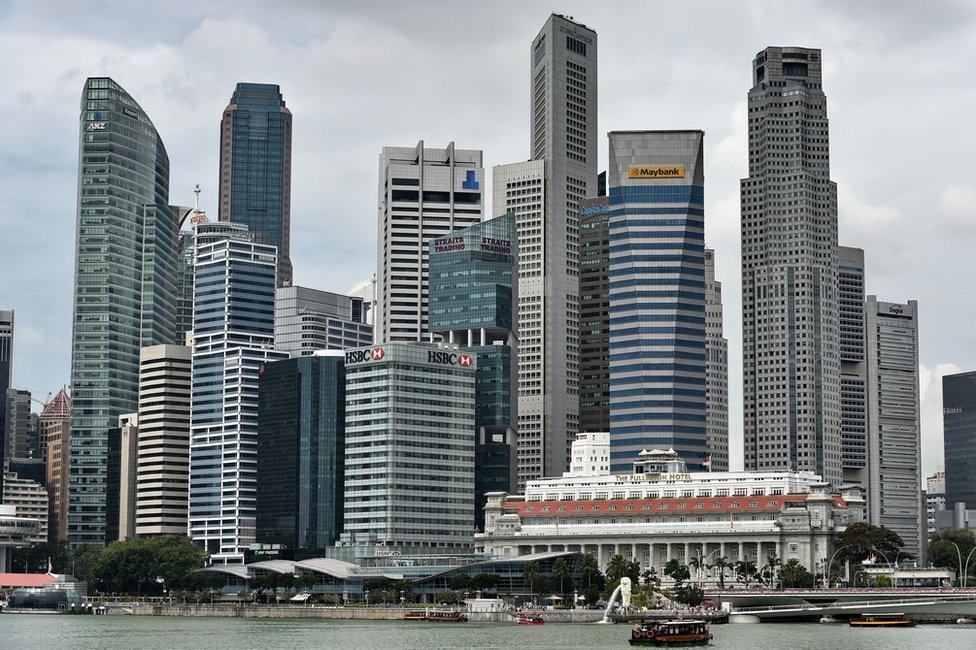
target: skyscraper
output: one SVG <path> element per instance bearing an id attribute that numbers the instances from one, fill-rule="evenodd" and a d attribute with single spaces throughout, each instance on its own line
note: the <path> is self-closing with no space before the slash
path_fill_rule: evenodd
<path id="1" fill-rule="evenodd" d="M 6 432 L 6 394 L 11 385 L 14 319 L 14 310 L 0 310 L 0 504 L 3 499 L 3 468 L 5 464 L 7 443 Z"/>
<path id="2" fill-rule="evenodd" d="M 376 288 L 377 310 L 374 322 L 374 339 L 377 343 L 429 341 L 428 247 L 431 240 L 482 221 L 484 174 L 481 151 L 455 149 L 453 141 L 446 149 L 425 148 L 422 140 L 414 147 L 383 147 L 379 159 L 378 237 Z"/>
<path id="3" fill-rule="evenodd" d="M 610 199 L 609 227 L 610 247 L 610 468 L 613 473 L 628 472 L 642 449 L 673 448 L 691 468 L 699 469 L 706 454 L 706 354 L 703 131 L 616 131 L 609 134 L 608 191 Z"/>
<path id="4" fill-rule="evenodd" d="M 292 142 L 292 114 L 286 107 L 278 84 L 238 83 L 228 105 L 224 110 L 220 128 L 219 220 L 246 224 L 257 243 L 276 246 L 278 256 L 278 286 L 289 286 L 292 281 L 292 265 L 290 255 L 290 205 Z"/>
<path id="5" fill-rule="evenodd" d="M 176 288 L 178 212 L 168 205 L 169 162 L 163 143 L 144 110 L 117 83 L 108 78 L 88 78 L 83 91 L 80 120 L 78 215 L 75 266 L 71 370 L 72 410 L 69 462 L 69 540 L 73 546 L 105 542 L 107 430 L 116 426 L 119 415 L 134 411 L 137 405 L 139 350 L 144 345 L 169 342 L 176 336 Z"/>
<path id="6" fill-rule="evenodd" d="M 580 201 L 580 361 L 579 384 L 580 406 L 580 432 L 609 432 L 610 379 L 609 368 L 609 250 L 609 197 L 601 197 Z M 599 176 L 605 180 L 605 173 Z"/>
<path id="7" fill-rule="evenodd" d="M 474 539 L 475 380 L 478 359 L 452 346 L 399 343 L 346 352 L 346 426 L 343 542 L 364 546 L 384 546 L 403 553 L 458 552 L 470 551 Z"/>
<path id="8" fill-rule="evenodd" d="M 244 225 L 199 223 L 196 227 L 190 457 L 189 519 L 190 536 L 218 563 L 242 563 L 244 551 L 255 540 L 255 510 L 257 486 L 256 453 L 258 430 L 258 379 L 261 366 L 288 355 L 274 350 L 274 309 L 277 260 L 274 246 L 254 243 Z"/>
<path id="9" fill-rule="evenodd" d="M 169 534 L 185 536 L 187 531 L 187 516 L 189 473 L 191 366 L 192 351 L 190 347 L 179 345 L 157 345 L 143 348 L 140 352 L 140 381 L 138 419 L 139 424 L 138 435 L 134 533 L 138 537 Z"/>
<path id="10" fill-rule="evenodd" d="M 976 508 L 976 483 L 973 479 L 976 474 L 976 370 L 952 375 L 945 375 L 942 380 L 945 477 L 945 508 L 952 511 L 957 503 L 965 503 L 967 508 L 972 509 Z"/>
<path id="11" fill-rule="evenodd" d="M 864 253 L 862 249 L 840 246 L 838 258 L 838 303 L 839 325 L 842 456 L 843 466 L 843 482 L 861 486 L 864 490 L 868 491 L 867 378 L 865 319 L 865 268 Z"/>
<path id="12" fill-rule="evenodd" d="M 47 447 L 46 481 L 49 497 L 49 522 L 48 537 L 51 542 L 67 541 L 68 485 L 68 457 L 71 403 L 66 388 L 62 388 L 44 408 L 39 417 L 39 424 L 42 443 Z"/>
<path id="13" fill-rule="evenodd" d="M 345 379 L 344 352 L 340 350 L 324 350 L 313 355 L 280 360 L 265 365 L 259 379 L 258 417 L 261 434 L 258 438 L 256 452 L 257 464 L 256 541 L 261 544 L 279 544 L 290 550 L 293 558 L 318 557 L 337 540 L 342 527 L 345 413 Z"/>
<path id="14" fill-rule="evenodd" d="M 33 457 L 31 441 L 31 391 L 10 388 L 6 392 L 5 399 L 6 405 L 5 410 L 6 450 L 5 457 L 9 461 L 27 459 Z"/>
<path id="15" fill-rule="evenodd" d="M 821 85 L 821 50 L 795 47 L 768 47 L 753 60 L 753 85 L 748 94 L 749 142 L 749 177 L 741 180 L 744 383 L 744 465 L 746 470 L 811 470 L 835 485 L 842 481 L 842 463 L 838 313 L 838 260 L 836 186 L 830 179 L 826 99 Z"/>
<path id="16" fill-rule="evenodd" d="M 493 179 L 493 215 L 498 216 L 512 210 L 516 213 L 519 249 L 519 483 L 544 476 L 560 476 L 568 467 L 572 442 L 579 427 L 580 304 L 579 299 L 580 201 L 597 196 L 597 32 L 564 16 L 552 14 L 531 44 L 529 56 L 530 129 L 528 162 L 496 167 Z"/>
<path id="17" fill-rule="evenodd" d="M 275 335 L 276 349 L 287 352 L 293 356 L 307 356 L 318 350 L 329 349 L 337 350 L 367 346 L 373 343 L 373 328 L 365 322 L 365 307 L 363 299 L 299 286 L 280 287 L 276 292 L 275 309 Z"/>
<path id="18" fill-rule="evenodd" d="M 723 312 L 721 283 L 715 279 L 715 253 L 713 249 L 705 248 L 706 325 L 706 348 L 707 352 L 706 393 L 706 445 L 710 461 L 710 471 L 729 471 L 728 387 L 728 342 L 723 333 Z"/>
<path id="19" fill-rule="evenodd" d="M 478 361 L 475 377 L 475 524 L 479 529 L 483 527 L 485 494 L 498 491 L 513 492 L 516 484 L 517 376 L 517 350 L 516 325 L 518 289 L 516 266 L 517 245 L 514 214 L 509 213 L 431 241 L 430 257 L 430 330 L 447 342 L 475 355 Z"/>
<path id="20" fill-rule="evenodd" d="M 918 312 L 916 300 L 904 304 L 879 301 L 874 295 L 868 295 L 865 304 L 866 355 L 867 377 L 869 483 L 867 493 L 869 523 L 893 530 L 903 539 L 906 551 L 918 556 L 923 546 L 921 490 L 921 456 L 918 360 Z"/>

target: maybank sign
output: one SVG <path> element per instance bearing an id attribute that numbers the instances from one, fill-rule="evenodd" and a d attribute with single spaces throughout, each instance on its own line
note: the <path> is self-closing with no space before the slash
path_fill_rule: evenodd
<path id="1" fill-rule="evenodd" d="M 630 166 L 628 178 L 632 179 L 672 179 L 685 177 L 685 169 L 683 165 L 669 165 L 665 166 Z"/>

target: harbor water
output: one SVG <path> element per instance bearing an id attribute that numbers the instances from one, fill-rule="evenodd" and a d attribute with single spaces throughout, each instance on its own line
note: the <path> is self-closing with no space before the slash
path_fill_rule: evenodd
<path id="1" fill-rule="evenodd" d="M 179 650 L 246 650 L 264 648 L 277 650 L 343 648 L 389 649 L 492 648 L 629 648 L 629 625 L 553 624 L 534 626 L 482 623 L 434 623 L 391 621 L 304 620 L 120 616 L 15 615 L 0 615 L 0 647 L 4 650 Z M 924 625 L 903 629 L 851 629 L 847 625 L 793 624 L 712 625 L 714 639 L 710 647 L 755 650 L 809 650 L 830 649 L 871 650 L 976 649 L 976 625 Z"/>

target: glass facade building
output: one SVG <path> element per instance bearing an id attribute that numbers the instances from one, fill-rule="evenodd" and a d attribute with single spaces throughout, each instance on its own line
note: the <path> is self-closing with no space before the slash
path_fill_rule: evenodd
<path id="1" fill-rule="evenodd" d="M 292 280 L 292 265 L 290 257 L 290 213 L 292 114 L 286 107 L 278 84 L 238 83 L 228 106 L 224 109 L 220 131 L 219 220 L 246 224 L 254 236 L 256 242 L 276 247 L 278 251 L 278 286 L 289 286 Z"/>
<path id="2" fill-rule="evenodd" d="M 452 233 L 430 242 L 430 329 L 446 341 L 478 357 L 475 391 L 475 423 L 477 438 L 475 471 L 476 507 L 476 526 L 483 527 L 484 495 L 490 491 L 514 491 L 517 470 L 516 443 L 518 397 L 517 384 L 517 348 L 516 327 L 518 288 L 516 266 L 517 245 L 514 213 L 504 215 Z"/>
<path id="3" fill-rule="evenodd" d="M 609 197 L 602 197 L 580 201 L 580 414 L 580 432 L 609 432 L 609 237 Z M 598 177 L 605 181 L 605 173 Z"/>
<path id="4" fill-rule="evenodd" d="M 172 342 L 176 335 L 178 248 L 178 210 L 168 205 L 169 160 L 162 142 L 147 114 L 125 90 L 110 78 L 90 78 L 85 82 L 80 109 L 79 180 L 73 311 L 71 379 L 73 401 L 69 458 L 69 491 L 68 536 L 72 547 L 105 542 L 107 430 L 117 424 L 119 415 L 137 410 L 139 353 L 141 346 Z"/>
<path id="5" fill-rule="evenodd" d="M 944 376 L 942 380 L 943 398 L 943 424 L 945 467 L 945 497 L 947 510 L 953 510 L 956 503 L 965 503 L 968 509 L 976 508 L 976 482 L 973 477 L 976 476 L 976 372 L 966 372 L 957 374 Z"/>
<path id="6" fill-rule="evenodd" d="M 245 549 L 254 542 L 257 486 L 258 382 L 260 369 L 270 361 L 288 357 L 274 350 L 274 302 L 277 261 L 274 247 L 252 242 L 243 225 L 200 223 L 196 228 L 194 287 L 194 325 L 192 375 L 189 511 L 189 536 L 218 563 L 242 563 Z"/>
<path id="7" fill-rule="evenodd" d="M 260 544 L 277 544 L 296 551 L 292 557 L 318 557 L 338 539 L 342 524 L 345 414 L 345 382 L 344 351 L 330 350 L 319 354 L 276 361 L 265 365 L 259 379 L 258 419 L 260 434 L 257 441 L 257 476 L 258 480 L 256 541 Z"/>
<path id="8" fill-rule="evenodd" d="M 459 350 L 456 346 L 396 343 L 346 351 L 346 420 L 344 516 L 342 539 L 346 544 L 370 547 L 380 546 L 408 553 L 430 548 L 457 553 L 471 551 L 474 529 L 475 377 L 479 363 L 474 355 Z"/>
<path id="9" fill-rule="evenodd" d="M 6 433 L 6 394 L 11 384 L 14 319 L 14 310 L 0 310 L 0 502 L 2 502 L 3 490 L 3 470 L 6 453 L 7 442 Z"/>
<path id="10" fill-rule="evenodd" d="M 609 229 L 610 251 L 610 468 L 612 473 L 630 472 L 635 458 L 643 449 L 674 448 L 692 471 L 699 470 L 706 452 L 706 283 L 704 239 L 703 135 L 701 131 L 622 131 L 610 132 L 608 182 L 610 202 Z"/>
<path id="11" fill-rule="evenodd" d="M 366 310 L 363 298 L 349 296 L 297 286 L 279 288 L 276 293 L 275 314 L 275 334 L 276 348 L 295 356 L 311 355 L 318 350 L 340 350 L 371 345 L 373 341 L 373 327 L 365 322 Z"/>

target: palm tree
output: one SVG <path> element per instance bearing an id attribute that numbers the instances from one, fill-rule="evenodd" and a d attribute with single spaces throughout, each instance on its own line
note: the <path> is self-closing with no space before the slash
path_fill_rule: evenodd
<path id="1" fill-rule="evenodd" d="M 719 569 L 719 574 L 720 588 L 724 590 L 724 570 L 732 566 L 727 559 L 723 556 L 718 556 L 714 561 L 714 567 Z"/>
<path id="2" fill-rule="evenodd" d="M 566 594 L 564 587 L 566 581 L 572 581 L 572 572 L 565 558 L 560 558 L 556 559 L 553 565 L 553 572 L 554 578 L 558 581 L 560 594 Z"/>
<path id="3" fill-rule="evenodd" d="M 701 572 L 702 567 L 703 569 L 703 562 L 701 556 L 691 558 L 688 562 L 687 565 L 690 571 L 695 578 L 696 582 L 700 578 Z"/>
<path id="4" fill-rule="evenodd" d="M 736 569 L 740 576 L 740 580 L 743 580 L 747 589 L 750 581 L 755 574 L 757 570 L 755 563 L 748 559 L 744 559 L 736 562 L 735 565 Z"/>
<path id="5" fill-rule="evenodd" d="M 781 559 L 774 555 L 769 555 L 766 560 L 766 565 L 763 570 L 764 573 L 767 569 L 769 572 L 770 585 L 774 588 L 776 587 L 776 583 L 775 578 L 777 567 L 783 564 L 782 563 Z"/>
<path id="6" fill-rule="evenodd" d="M 541 575 L 536 561 L 530 561 L 525 563 L 523 570 L 523 578 L 529 583 L 531 599 L 534 605 L 535 599 L 535 586 Z"/>

